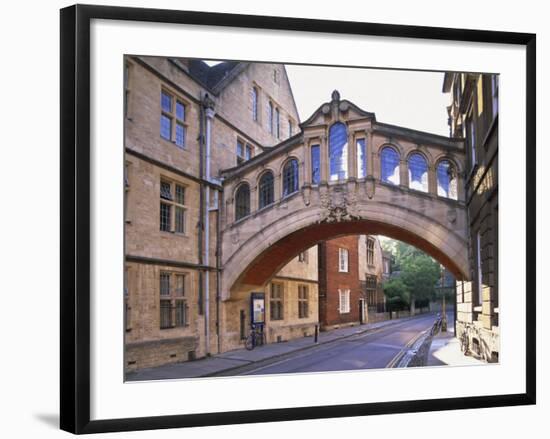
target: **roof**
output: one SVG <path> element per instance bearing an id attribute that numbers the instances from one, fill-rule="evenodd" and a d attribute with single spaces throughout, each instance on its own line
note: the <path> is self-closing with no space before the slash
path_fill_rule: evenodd
<path id="1" fill-rule="evenodd" d="M 202 60 L 196 59 L 190 59 L 188 65 L 188 71 L 190 76 L 197 81 L 202 84 L 215 93 L 217 93 L 233 80 L 232 79 L 246 67 L 248 63 L 233 61 L 222 62 L 211 67 Z"/>

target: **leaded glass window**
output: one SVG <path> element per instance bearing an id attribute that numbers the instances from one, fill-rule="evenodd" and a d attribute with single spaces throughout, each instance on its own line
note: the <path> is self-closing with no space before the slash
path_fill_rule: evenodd
<path id="1" fill-rule="evenodd" d="M 348 174 L 348 142 L 346 126 L 343 123 L 339 122 L 331 126 L 329 133 L 329 152 L 330 174 L 330 180 L 334 181 L 347 178 Z"/>
<path id="2" fill-rule="evenodd" d="M 444 197 L 456 200 L 458 198 L 457 189 L 457 174 L 456 169 L 452 163 L 448 160 L 442 160 L 437 167 L 437 191 L 438 195 Z"/>
<path id="3" fill-rule="evenodd" d="M 357 157 L 357 178 L 365 178 L 367 174 L 367 158 L 366 145 L 366 141 L 363 137 L 363 139 L 357 139 L 356 145 Z"/>
<path id="4" fill-rule="evenodd" d="M 421 154 L 417 153 L 414 153 L 410 155 L 408 162 L 409 182 L 409 188 L 424 192 L 428 192 L 428 166 L 425 158 Z"/>
<path id="5" fill-rule="evenodd" d="M 292 194 L 298 190 L 298 163 L 296 159 L 290 159 L 285 165 L 283 169 L 283 197 Z"/>
<path id="6" fill-rule="evenodd" d="M 311 180 L 312 184 L 319 184 L 321 179 L 320 156 L 320 145 L 311 145 Z"/>
<path id="7" fill-rule="evenodd" d="M 268 171 L 261 176 L 259 183 L 259 208 L 266 207 L 274 202 L 274 178 L 272 172 Z"/>
<path id="8" fill-rule="evenodd" d="M 383 182 L 390 183 L 396 185 L 400 185 L 399 165 L 400 159 L 398 154 L 393 148 L 387 147 L 382 150 L 381 157 L 381 179 Z"/>
<path id="9" fill-rule="evenodd" d="M 250 214 L 250 190 L 248 184 L 242 184 L 238 189 L 235 196 L 235 220 L 238 220 L 247 216 Z"/>

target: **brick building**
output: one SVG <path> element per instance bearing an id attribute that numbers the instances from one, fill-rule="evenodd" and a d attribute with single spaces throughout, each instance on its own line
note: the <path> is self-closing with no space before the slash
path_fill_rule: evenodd
<path id="1" fill-rule="evenodd" d="M 493 74 L 445 73 L 442 92 L 450 94 L 451 102 L 448 108 L 450 134 L 451 138 L 464 138 L 467 161 L 467 168 L 464 176 L 467 208 L 469 221 L 469 253 L 472 282 L 457 282 L 457 337 L 468 337 L 470 351 L 488 361 L 498 362 L 499 350 L 498 252 L 498 114 L 499 108 L 498 87 L 499 75 Z"/>
<path id="2" fill-rule="evenodd" d="M 378 238 L 373 236 L 359 235 L 352 235 L 328 240 L 319 244 L 319 319 L 322 329 L 327 329 L 365 323 L 369 321 L 379 320 L 377 314 L 384 313 L 385 300 L 381 286 L 382 276 L 382 252 Z"/>

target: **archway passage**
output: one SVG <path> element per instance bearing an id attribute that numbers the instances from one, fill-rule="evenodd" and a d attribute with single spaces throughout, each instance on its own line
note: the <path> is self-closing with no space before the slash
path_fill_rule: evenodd
<path id="1" fill-rule="evenodd" d="M 235 284 L 262 285 L 269 281 L 284 265 L 298 253 L 322 241 L 345 235 L 356 235 L 363 234 L 387 236 L 410 244 L 424 251 L 443 265 L 458 279 L 464 279 L 468 277 L 460 263 L 425 239 L 406 230 L 387 223 L 367 220 L 315 224 L 289 234 L 272 245 L 256 257 L 243 272 Z"/>

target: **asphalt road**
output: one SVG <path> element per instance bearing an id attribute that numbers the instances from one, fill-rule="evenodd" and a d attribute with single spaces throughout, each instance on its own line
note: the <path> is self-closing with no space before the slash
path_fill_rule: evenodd
<path id="1" fill-rule="evenodd" d="M 289 358 L 245 372 L 244 375 L 257 375 L 308 372 L 331 371 L 384 368 L 413 340 L 433 325 L 436 317 L 432 314 L 425 317 L 407 321 L 372 332 L 351 337 L 313 349 L 299 353 Z"/>

